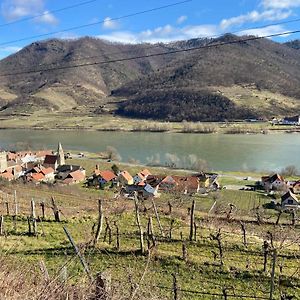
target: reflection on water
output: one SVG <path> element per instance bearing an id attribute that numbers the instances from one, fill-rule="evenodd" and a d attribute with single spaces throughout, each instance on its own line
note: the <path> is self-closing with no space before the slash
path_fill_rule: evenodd
<path id="1" fill-rule="evenodd" d="M 242 170 L 246 169 L 250 170 L 254 169 L 259 170 L 279 170 L 288 165 L 294 165 L 300 169 L 300 135 L 296 134 L 286 134 L 286 133 L 263 135 L 233 135 L 211 134 L 182 134 L 178 133 L 110 132 L 57 131 L 23 130 L 0 130 L 0 147 L 6 149 L 17 143 L 24 146 L 28 145 L 34 149 L 43 148 L 48 148 L 55 149 L 58 141 L 61 141 L 65 149 L 82 151 L 99 152 L 104 151 L 108 145 L 116 148 L 126 163 L 131 157 L 145 164 L 152 157 L 159 158 L 162 163 L 166 160 L 166 153 L 176 154 L 180 158 L 193 154 L 200 158 L 205 159 L 214 170 Z"/>

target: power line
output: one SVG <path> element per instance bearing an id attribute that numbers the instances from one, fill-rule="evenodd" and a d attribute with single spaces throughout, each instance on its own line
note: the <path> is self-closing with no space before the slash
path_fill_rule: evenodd
<path id="1" fill-rule="evenodd" d="M 226 34 L 232 34 L 241 33 L 250 30 L 261 29 L 273 26 L 285 24 L 290 23 L 300 22 L 300 18 L 296 19 L 274 23 L 270 23 L 267 25 L 252 27 L 245 28 L 241 30 L 230 32 Z M 81 57 L 76 59 L 72 59 L 66 63 L 91 59 L 95 59 L 101 57 L 101 55 L 97 55 L 95 56 Z M 154 45 L 150 46 L 144 45 L 142 46 L 144 47 L 138 50 L 149 50 L 159 48 L 161 48 L 161 45 Z M 212 39 L 217 38 L 222 36 L 224 34 L 219 34 L 221 35 L 216 35 L 208 37 L 205 37 L 205 39 Z M 44 64 L 40 64 L 40 66 L 49 66 L 57 64 L 59 62 L 51 62 L 53 63 Z M 111 52 L 108 54 L 112 55 L 116 54 L 120 54 L 120 51 L 116 52 Z M 122 51 L 123 55 L 125 53 L 131 53 L 132 49 L 127 51 Z M 168 46 L 167 44 L 164 46 Z M 102 54 L 105 55 L 106 53 Z"/>
<path id="2" fill-rule="evenodd" d="M 31 70 L 12 73 L 0 74 L 0 78 L 1 77 L 20 75 L 29 74 L 42 72 L 46 72 L 60 70 L 90 66 L 101 65 L 120 62 L 129 61 L 140 59 L 155 57 L 174 54 L 181 53 L 186 53 L 197 50 L 214 48 L 241 43 L 246 43 L 244 42 L 251 41 L 260 40 L 265 38 L 269 38 L 294 34 L 300 33 L 300 30 L 295 30 L 293 31 L 289 31 L 280 33 L 261 36 L 248 37 L 248 38 L 218 43 L 219 44 L 210 44 L 202 46 L 184 49 L 174 50 L 167 52 L 163 52 L 152 54 L 143 55 L 126 58 L 122 58 L 110 60 L 95 62 L 86 63 L 75 65 L 55 67 L 46 69 Z"/>
<path id="3" fill-rule="evenodd" d="M 59 12 L 64 11 L 82 6 L 98 1 L 100 0 L 91 0 L 83 2 L 82 2 L 69 6 L 54 10 L 45 12 L 34 16 L 28 17 L 13 21 L 1 24 L 0 23 L 0 28 L 7 27 L 7 26 L 19 23 L 25 22 L 31 20 L 36 19 L 43 16 L 48 15 Z"/>
<path id="4" fill-rule="evenodd" d="M 100 20 L 102 21 L 93 22 L 86 24 L 68 28 L 57 31 L 53 31 L 53 32 L 36 35 L 22 38 L 20 39 L 13 40 L 6 42 L 0 43 L 0 46 L 3 46 L 14 43 L 27 40 L 40 38 L 42 37 L 49 36 L 70 31 L 76 30 L 93 26 L 101 24 L 105 24 L 106 20 Z M 108 19 L 111 21 L 116 21 L 127 18 L 156 11 L 176 6 L 193 1 L 194 0 L 185 0 L 183 1 L 177 2 L 170 4 L 146 10 L 136 12 L 118 17 Z"/>

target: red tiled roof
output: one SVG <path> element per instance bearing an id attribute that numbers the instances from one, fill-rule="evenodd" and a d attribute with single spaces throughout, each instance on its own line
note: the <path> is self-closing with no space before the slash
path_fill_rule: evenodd
<path id="1" fill-rule="evenodd" d="M 67 178 L 71 178 L 75 181 L 82 181 L 86 178 L 85 177 L 84 173 L 79 170 L 69 173 L 69 176 L 68 174 Z"/>
<path id="2" fill-rule="evenodd" d="M 52 151 L 50 150 L 42 150 L 40 151 L 34 152 L 34 155 L 40 158 L 45 157 L 47 155 L 52 155 Z"/>
<path id="3" fill-rule="evenodd" d="M 144 177 L 151 175 L 151 172 L 147 169 L 145 169 L 141 171 L 140 174 Z"/>
<path id="4" fill-rule="evenodd" d="M 14 175 L 10 172 L 6 172 L 1 174 L 0 173 L 0 177 L 10 181 L 14 179 Z"/>
<path id="5" fill-rule="evenodd" d="M 133 178 L 130 174 L 130 173 L 126 171 L 123 171 L 119 174 L 122 176 L 128 181 L 132 180 Z"/>
<path id="6" fill-rule="evenodd" d="M 98 175 L 102 177 L 106 182 L 108 182 L 116 178 L 117 177 L 113 172 L 109 170 L 104 170 L 106 171 L 100 171 Z"/>
<path id="7" fill-rule="evenodd" d="M 33 173 L 29 176 L 35 181 L 39 181 L 43 180 L 45 176 L 43 174 L 39 173 Z"/>
<path id="8" fill-rule="evenodd" d="M 45 168 L 41 170 L 41 172 L 43 175 L 47 175 L 53 173 L 54 173 L 54 169 L 50 167 L 46 168 Z"/>

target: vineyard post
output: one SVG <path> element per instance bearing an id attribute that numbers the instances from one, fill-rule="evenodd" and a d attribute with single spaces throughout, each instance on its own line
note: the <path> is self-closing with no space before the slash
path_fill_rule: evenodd
<path id="1" fill-rule="evenodd" d="M 60 215 L 59 210 L 55 202 L 55 201 L 54 197 L 51 197 L 52 206 L 53 214 L 54 212 L 55 222 L 60 222 Z"/>
<path id="2" fill-rule="evenodd" d="M 42 214 L 42 220 L 45 220 L 45 216 L 46 218 L 45 213 L 45 204 L 43 201 L 40 203 Z"/>
<path id="3" fill-rule="evenodd" d="M 164 238 L 164 234 L 162 226 L 160 220 L 158 213 L 157 208 L 153 199 L 152 198 L 152 203 L 156 218 L 161 232 L 161 234 Z"/>
<path id="4" fill-rule="evenodd" d="M 17 216 L 18 214 L 18 210 L 17 195 L 16 190 L 14 190 L 14 204 L 15 208 L 14 215 Z"/>
<path id="5" fill-rule="evenodd" d="M 135 208 L 136 222 L 139 230 L 140 240 L 140 249 L 142 254 L 144 254 L 144 235 L 142 226 L 140 220 L 139 210 L 138 205 L 138 199 L 136 194 L 135 192 L 134 198 L 135 204 Z"/>
<path id="6" fill-rule="evenodd" d="M 276 264 L 277 254 L 277 250 L 275 249 L 273 249 L 272 266 L 271 277 L 270 294 L 270 298 L 268 299 L 272 300 L 275 298 L 273 298 L 275 287 L 275 272 Z"/>
<path id="7" fill-rule="evenodd" d="M 0 217 L 0 235 L 3 236 L 4 234 L 4 217 L 2 214 Z"/>
<path id="8" fill-rule="evenodd" d="M 98 201 L 98 220 L 97 227 L 93 244 L 94 244 L 95 247 L 96 245 L 97 244 L 102 231 L 103 223 L 103 219 L 104 215 L 103 214 L 102 201 L 100 198 Z"/>
<path id="9" fill-rule="evenodd" d="M 192 205 L 190 213 L 190 231 L 189 240 L 192 241 L 194 236 L 194 230 L 195 214 L 195 200 L 193 199 Z"/>
<path id="10" fill-rule="evenodd" d="M 246 232 L 246 228 L 244 222 L 240 222 L 241 226 L 242 233 L 243 237 L 243 243 L 245 247 L 247 247 L 247 243 Z"/>
<path id="11" fill-rule="evenodd" d="M 179 291 L 178 287 L 177 278 L 175 274 L 172 274 L 173 280 L 173 285 L 172 287 L 173 295 L 172 299 L 175 300 L 179 300 L 178 289 Z"/>
<path id="12" fill-rule="evenodd" d="M 69 240 L 69 241 L 74 249 L 75 251 L 75 252 L 79 258 L 82 265 L 89 278 L 91 282 L 93 281 L 93 277 L 91 273 L 83 255 L 80 251 L 76 244 L 75 243 L 71 235 L 66 227 L 64 226 L 63 228 L 65 233 Z"/>

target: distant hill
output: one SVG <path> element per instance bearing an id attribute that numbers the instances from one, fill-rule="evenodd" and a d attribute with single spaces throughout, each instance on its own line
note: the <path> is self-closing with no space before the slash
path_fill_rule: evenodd
<path id="1" fill-rule="evenodd" d="M 251 118 L 257 117 L 266 118 L 279 115 L 300 113 L 300 60 L 299 41 L 282 44 L 264 39 L 161 56 L 157 56 L 119 62 L 35 73 L 2 77 L 0 84 L 0 109 L 2 114 L 19 113 L 30 113 L 34 111 L 56 111 L 69 112 L 75 109 L 87 113 L 115 113 L 129 117 L 147 118 L 177 121 L 183 120 L 204 121 Z M 0 73 L 2 74 L 92 62 L 98 62 L 171 51 L 220 43 L 245 38 L 232 35 L 226 35 L 217 39 L 195 39 L 166 44 L 146 45 L 148 44 L 130 45 L 118 44 L 88 37 L 75 40 L 50 40 L 33 43 L 15 54 L 0 61 Z"/>

